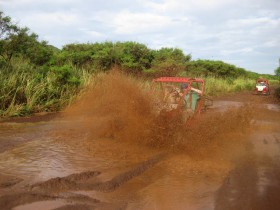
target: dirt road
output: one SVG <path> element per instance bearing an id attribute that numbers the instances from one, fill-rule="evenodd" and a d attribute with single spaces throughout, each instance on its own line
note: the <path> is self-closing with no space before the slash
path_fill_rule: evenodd
<path id="1" fill-rule="evenodd" d="M 271 96 L 256 96 L 248 92 L 219 98 L 214 101 L 214 106 L 205 113 L 206 117 L 201 119 L 199 126 L 185 132 L 176 131 L 172 133 L 161 127 L 145 127 L 141 116 L 129 115 L 130 109 L 125 109 L 125 115 L 130 123 L 120 118 L 120 110 L 113 120 L 106 117 L 102 118 L 95 114 L 47 117 L 33 118 L 19 121 L 1 122 L 0 130 L 0 209 L 54 209 L 58 210 L 77 209 L 123 209 L 130 210 L 134 209 L 145 210 L 155 209 L 166 210 L 238 210 L 267 210 L 280 209 L 280 201 L 278 197 L 280 193 L 280 108 L 273 100 Z M 111 110 L 112 106 L 105 109 Z M 142 115 L 147 115 L 141 110 Z M 141 121 L 140 125 L 136 123 Z"/>

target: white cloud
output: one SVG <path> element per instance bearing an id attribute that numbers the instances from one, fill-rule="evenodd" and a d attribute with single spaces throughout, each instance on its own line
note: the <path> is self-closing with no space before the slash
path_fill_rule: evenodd
<path id="1" fill-rule="evenodd" d="M 248 47 L 246 48 L 239 49 L 225 50 L 221 50 L 221 54 L 227 56 L 234 54 L 239 54 L 244 55 L 250 53 L 252 53 L 254 51 L 253 48 Z"/>
<path id="2" fill-rule="evenodd" d="M 229 5 L 235 2 L 235 0 L 174 0 L 164 0 L 159 2 L 155 2 L 148 0 L 141 0 L 141 1 L 146 8 L 150 8 L 156 11 L 161 12 L 178 12 L 187 11 L 208 10 L 212 10 L 221 8 L 227 5 Z"/>
<path id="3" fill-rule="evenodd" d="M 262 43 L 262 47 L 267 48 L 265 47 L 272 48 L 279 47 L 280 45 L 280 38 L 276 37 L 274 39 L 266 41 L 267 42 Z"/>
<path id="4" fill-rule="evenodd" d="M 12 7 L 13 5 L 20 6 L 29 4 L 30 5 L 39 3 L 42 4 L 55 5 L 53 4 L 58 5 L 63 5 L 67 4 L 71 3 L 70 4 L 75 2 L 75 0 L 39 0 L 41 1 L 33 0 L 0 0 L 0 3 L 7 3 L 11 5 Z"/>
<path id="5" fill-rule="evenodd" d="M 263 27 L 280 27 L 280 18 L 276 18 L 266 17 L 250 17 L 248 18 L 239 19 L 229 20 L 228 22 L 228 26 L 232 28 L 250 27 L 260 26 Z"/>
<path id="6" fill-rule="evenodd" d="M 96 37 L 97 38 L 106 36 L 104 34 L 97 31 L 85 29 L 81 28 L 80 31 L 83 32 L 84 32 L 92 37 Z"/>
<path id="7" fill-rule="evenodd" d="M 128 11 L 121 11 L 119 12 L 114 14 L 106 12 L 102 12 L 97 14 L 93 19 L 94 20 L 99 21 L 106 25 L 110 26 L 114 31 L 117 34 L 121 34 L 123 35 L 128 34 L 128 35 L 132 34 L 153 33 L 168 27 L 172 24 L 172 20 L 170 17 L 151 13 L 139 13 L 141 12 L 136 13 Z"/>
<path id="8" fill-rule="evenodd" d="M 52 13 L 33 13 L 32 16 L 27 16 L 24 18 L 23 19 L 25 23 L 30 23 L 30 25 L 35 25 L 43 27 L 47 27 L 51 26 L 54 27 L 69 26 L 77 24 L 80 22 L 80 18 L 77 15 L 69 13 L 63 12 L 54 12 Z"/>

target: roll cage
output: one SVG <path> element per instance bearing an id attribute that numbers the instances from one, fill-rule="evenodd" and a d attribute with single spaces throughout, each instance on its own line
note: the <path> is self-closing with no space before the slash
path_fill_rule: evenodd
<path id="1" fill-rule="evenodd" d="M 158 77 L 160 78 L 153 79 L 153 85 L 157 84 L 158 83 L 159 84 L 161 89 L 164 89 L 164 86 L 169 86 L 174 87 L 174 90 L 180 90 L 180 92 L 177 96 L 179 97 L 178 101 L 174 102 L 177 105 L 172 109 L 176 109 L 183 108 L 183 110 L 186 110 L 191 111 L 193 116 L 200 113 L 202 108 L 204 104 L 204 99 L 205 83 L 203 79 L 196 78 L 178 77 Z"/>

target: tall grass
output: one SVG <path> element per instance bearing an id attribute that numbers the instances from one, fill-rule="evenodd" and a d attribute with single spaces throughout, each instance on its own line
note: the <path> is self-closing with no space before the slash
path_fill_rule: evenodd
<path id="1" fill-rule="evenodd" d="M 269 80 L 270 85 L 275 86 L 279 86 L 280 84 L 280 80 Z"/>
<path id="2" fill-rule="evenodd" d="M 33 66 L 26 60 L 18 58 L 12 60 L 11 66 L 0 67 L 0 117 L 19 116 L 27 115 L 38 112 L 47 112 L 58 111 L 71 103 L 87 87 L 98 83 L 103 73 L 96 73 L 94 76 L 93 72 L 99 72 L 97 71 L 89 71 L 82 68 L 78 68 L 70 64 L 62 67 L 48 68 L 45 69 Z M 229 93 L 247 90 L 253 90 L 256 81 L 252 79 L 242 78 L 233 79 L 229 78 L 224 79 L 215 77 L 211 77 L 204 77 L 205 81 L 205 94 L 211 96 L 217 96 Z M 142 78 L 140 81 L 144 89 L 149 88 L 152 82 Z M 188 75 L 179 75 L 183 77 Z"/>
<path id="3" fill-rule="evenodd" d="M 238 92 L 246 90 L 253 90 L 255 85 L 255 80 L 251 79 L 243 78 L 232 79 L 228 78 L 227 79 L 212 77 L 206 77 L 205 80 L 205 94 L 211 96 L 217 96 L 225 94 L 230 93 Z"/>
<path id="4" fill-rule="evenodd" d="M 73 68 L 73 73 L 79 81 L 79 84 L 63 83 L 59 80 L 58 75 L 53 71 L 42 72 L 41 70 L 31 66 L 29 62 L 20 59 L 12 60 L 11 66 L 7 66 L 1 69 L 0 70 L 0 117 L 13 116 L 22 116 L 37 112 L 53 111 L 57 111 L 64 107 L 72 101 L 83 87 L 91 83 L 91 75 L 86 71 L 82 69 Z"/>

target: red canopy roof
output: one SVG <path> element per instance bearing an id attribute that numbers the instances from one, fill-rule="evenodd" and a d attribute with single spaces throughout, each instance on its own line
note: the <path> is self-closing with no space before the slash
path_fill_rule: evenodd
<path id="1" fill-rule="evenodd" d="M 192 78 L 180 77 L 160 77 L 155 79 L 152 81 L 157 82 L 175 82 L 182 83 L 195 82 L 199 82 L 204 83 L 204 80 L 196 78 Z"/>

